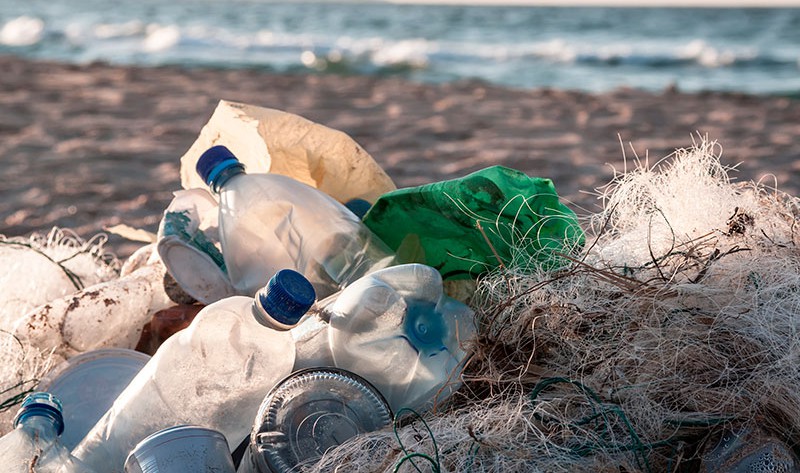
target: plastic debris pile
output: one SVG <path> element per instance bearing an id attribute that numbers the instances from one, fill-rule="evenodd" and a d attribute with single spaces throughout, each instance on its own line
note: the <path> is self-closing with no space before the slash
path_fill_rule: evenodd
<path id="1" fill-rule="evenodd" d="M 800 443 L 800 365 L 798 358 L 800 275 L 794 232 L 799 210 L 797 199 L 751 184 L 731 184 L 714 145 L 704 140 L 658 164 L 618 175 L 603 191 L 604 211 L 581 220 L 559 199 L 552 181 L 496 165 L 452 180 L 399 190 L 365 151 L 344 134 L 284 112 L 223 101 L 182 160 L 182 185 L 163 215 L 156 236 L 122 264 L 104 252 L 102 236 L 86 241 L 57 229 L 47 237 L 0 239 L 4 304 L 0 317 L 2 384 L 0 458 L 15 471 L 162 473 L 209 471 L 252 473 L 303 471 L 626 471 L 746 472 L 800 471 L 795 449 Z"/>

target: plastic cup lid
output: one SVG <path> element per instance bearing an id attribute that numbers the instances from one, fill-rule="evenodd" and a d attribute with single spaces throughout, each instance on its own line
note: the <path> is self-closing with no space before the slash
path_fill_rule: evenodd
<path id="1" fill-rule="evenodd" d="M 251 452 L 261 466 L 277 473 L 296 471 L 297 464 L 315 461 L 328 449 L 339 445 L 355 435 L 378 430 L 392 423 L 393 418 L 390 408 L 379 392 L 364 379 L 350 372 L 334 368 L 317 369 L 313 368 L 296 372 L 279 382 L 265 398 L 259 409 L 250 446 Z"/>
<path id="2" fill-rule="evenodd" d="M 130 349 L 111 348 L 89 351 L 65 361 L 52 370 L 39 382 L 38 389 L 52 393 L 62 402 L 65 429 L 60 440 L 70 449 L 77 445 L 94 425 L 111 406 L 116 398 L 149 360 L 150 356 Z"/>

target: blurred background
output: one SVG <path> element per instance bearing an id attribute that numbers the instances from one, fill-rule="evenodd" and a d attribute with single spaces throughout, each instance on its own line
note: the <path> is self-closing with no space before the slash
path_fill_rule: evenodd
<path id="1" fill-rule="evenodd" d="M 467 5 L 456 2 L 435 5 L 364 2 L 281 3 L 221 0 L 112 2 L 99 0 L 58 0 L 38 1 L 0 0 L 0 54 L 84 64 L 98 61 L 114 64 L 204 66 L 224 68 L 250 68 L 281 73 L 398 76 L 420 82 L 435 83 L 472 79 L 518 88 L 547 87 L 597 92 L 627 87 L 656 91 L 671 87 L 683 91 L 735 91 L 759 94 L 796 95 L 800 90 L 800 9 L 773 2 L 773 7 L 753 8 L 738 2 L 674 0 L 673 5 L 693 4 L 702 8 L 664 8 L 665 0 L 651 0 L 647 8 L 561 7 L 491 4 Z M 702 5 L 727 6 L 723 8 L 707 8 Z"/>

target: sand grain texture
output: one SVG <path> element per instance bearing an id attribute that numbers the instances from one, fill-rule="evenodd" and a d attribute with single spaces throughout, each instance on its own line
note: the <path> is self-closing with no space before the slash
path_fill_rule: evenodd
<path id="1" fill-rule="evenodd" d="M 471 81 L 440 85 L 422 85 L 394 78 L 277 75 L 253 70 L 227 70 L 121 67 L 98 64 L 80 66 L 0 57 L 0 156 L 3 164 L 0 188 L 0 234 L 16 236 L 57 226 L 70 228 L 87 238 L 106 227 L 121 223 L 153 231 L 172 197 L 171 192 L 180 188 L 179 159 L 196 138 L 221 98 L 288 111 L 349 134 L 373 156 L 400 188 L 461 176 L 490 165 L 505 165 L 533 175 L 552 178 L 559 193 L 581 214 L 598 211 L 599 200 L 589 193 L 610 180 L 613 166 L 622 171 L 624 164 L 620 142 L 631 143 L 641 158 L 649 154 L 651 162 L 692 144 L 692 135 L 699 132 L 723 144 L 723 164 L 741 164 L 734 179 L 774 179 L 780 189 L 797 195 L 800 191 L 800 99 L 715 93 L 684 94 L 676 91 L 653 93 L 624 89 L 601 95 L 548 89 L 514 90 Z M 141 245 L 112 235 L 109 247 L 124 258 Z"/>

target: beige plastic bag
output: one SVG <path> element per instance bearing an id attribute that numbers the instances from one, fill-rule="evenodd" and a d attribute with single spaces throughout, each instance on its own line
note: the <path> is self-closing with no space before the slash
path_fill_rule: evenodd
<path id="1" fill-rule="evenodd" d="M 346 134 L 287 112 L 223 100 L 218 105 L 208 123 L 204 126 L 195 142 L 181 159 L 181 183 L 184 188 L 207 188 L 195 169 L 196 163 L 201 154 L 213 145 L 223 145 L 229 148 L 245 166 L 248 173 L 274 173 L 288 176 L 319 189 L 342 203 L 358 197 L 373 203 L 380 195 L 397 188 L 391 179 L 362 147 Z"/>

